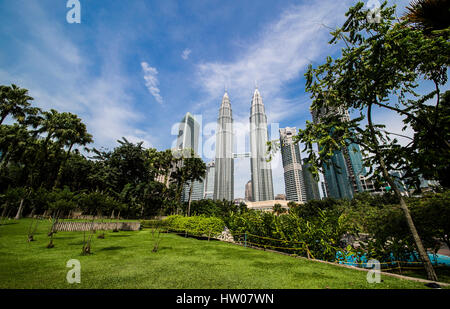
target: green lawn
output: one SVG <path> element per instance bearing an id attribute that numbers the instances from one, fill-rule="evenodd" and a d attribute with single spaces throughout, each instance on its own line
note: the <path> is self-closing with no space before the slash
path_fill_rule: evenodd
<path id="1" fill-rule="evenodd" d="M 159 251 L 154 254 L 152 236 L 149 230 L 133 232 L 106 233 L 105 239 L 94 238 L 92 249 L 93 254 L 89 256 L 80 256 L 83 237 L 83 232 L 58 232 L 54 237 L 55 248 L 47 249 L 49 221 L 40 222 L 34 242 L 27 243 L 27 232 L 31 219 L 23 219 L 18 221 L 9 221 L 7 225 L 0 226 L 0 288 L 162 288 L 166 289 L 177 288 L 183 289 L 216 288 L 230 289 L 237 288 L 267 289 L 290 288 L 426 288 L 423 283 L 382 276 L 383 283 L 369 284 L 366 280 L 366 272 L 358 271 L 273 253 L 246 248 L 227 243 L 186 238 L 172 234 L 164 234 Z M 67 269 L 66 262 L 70 259 L 78 259 L 81 263 L 81 284 L 68 284 L 66 280 Z"/>

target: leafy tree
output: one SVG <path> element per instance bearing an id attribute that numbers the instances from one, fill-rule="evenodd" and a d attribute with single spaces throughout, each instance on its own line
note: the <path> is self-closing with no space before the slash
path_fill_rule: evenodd
<path id="1" fill-rule="evenodd" d="M 15 86 L 17 85 L 12 84 L 11 86 L 0 85 L 0 126 L 9 114 L 21 124 L 27 124 L 28 115 L 36 115 L 39 111 L 39 109 L 31 107 L 31 103 L 28 101 L 32 101 L 34 99 L 28 95 L 28 90 Z"/>
<path id="2" fill-rule="evenodd" d="M 187 175 L 188 173 L 187 179 L 189 182 L 190 187 L 189 189 L 188 208 L 187 214 L 188 218 L 190 215 L 191 199 L 192 197 L 193 185 L 195 181 L 202 181 L 205 176 L 206 170 L 206 165 L 200 158 L 192 157 L 191 158 L 187 158 L 184 162 L 185 164 L 184 168 L 187 169 Z"/>
<path id="3" fill-rule="evenodd" d="M 287 210 L 283 208 L 282 205 L 277 203 L 277 204 L 274 205 L 272 209 L 272 212 L 277 215 L 284 214 L 286 211 Z"/>
<path id="4" fill-rule="evenodd" d="M 320 115 L 320 123 L 307 122 L 305 130 L 300 130 L 296 140 L 303 142 L 309 154 L 309 162 L 313 167 L 313 172 L 317 175 L 318 168 L 329 162 L 334 152 L 355 143 L 361 146 L 366 155 L 365 164 L 369 168 L 373 178 L 378 183 L 387 182 L 398 198 L 408 226 L 420 256 L 425 265 L 429 280 L 438 280 L 414 224 L 404 198 L 389 171 L 395 168 L 388 158 L 399 153 L 398 141 L 380 125 L 373 122 L 372 116 L 374 108 L 380 108 L 391 111 L 418 122 L 445 145 L 449 148 L 449 143 L 433 124 L 417 115 L 424 109 L 425 101 L 439 93 L 439 89 L 414 100 L 409 98 L 420 96 L 414 92 L 420 78 L 432 80 L 436 86 L 445 84 L 447 78 L 446 69 L 449 63 L 450 43 L 441 37 L 427 37 L 419 30 L 406 27 L 406 21 L 395 22 L 394 11 L 396 7 L 386 7 L 386 1 L 380 8 L 381 19 L 379 23 L 368 21 L 367 17 L 368 11 L 363 9 L 364 4 L 360 2 L 346 12 L 347 20 L 343 26 L 332 33 L 331 45 L 341 41 L 344 45 L 341 57 L 335 60 L 328 56 L 326 63 L 314 69 L 310 66 L 306 75 L 306 90 L 311 93 L 313 101 L 311 108 L 316 115 Z M 342 112 L 348 109 L 358 111 L 360 116 L 349 121 L 344 120 Z M 313 144 L 318 144 L 319 153 L 315 152 Z M 391 102 L 393 96 L 397 98 L 397 103 Z M 367 124 L 363 127 L 363 120 L 367 120 Z M 413 149 L 418 152 L 423 149 Z"/>
<path id="5" fill-rule="evenodd" d="M 64 117 L 63 122 L 64 126 L 60 128 L 55 134 L 58 141 L 64 148 L 64 146 L 68 147 L 65 158 L 63 160 L 60 164 L 57 177 L 54 184 L 55 189 L 60 185 L 63 169 L 71 153 L 72 147 L 76 145 L 84 146 L 89 143 L 93 142 L 92 136 L 87 131 L 86 127 L 76 115 L 69 113 L 64 113 L 60 116 Z"/>

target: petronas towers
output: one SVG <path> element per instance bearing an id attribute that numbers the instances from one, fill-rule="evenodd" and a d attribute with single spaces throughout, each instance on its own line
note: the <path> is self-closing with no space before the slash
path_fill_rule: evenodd
<path id="1" fill-rule="evenodd" d="M 267 119 L 261 95 L 257 89 L 255 89 L 252 100 L 250 118 L 250 138 L 251 160 L 251 169 L 252 191 L 253 201 L 258 201 L 273 200 L 274 196 L 273 191 L 272 172 L 270 162 L 268 162 L 266 154 L 267 150 L 268 133 L 267 126 Z"/>
<path id="2" fill-rule="evenodd" d="M 222 100 L 221 106 L 219 110 L 219 115 L 217 123 L 216 140 L 215 176 L 214 195 L 213 194 L 215 200 L 220 200 L 225 199 L 231 201 L 234 199 L 234 172 L 233 149 L 233 122 L 231 104 L 227 93 L 225 93 Z"/>
<path id="3" fill-rule="evenodd" d="M 250 114 L 250 153 L 252 193 L 253 201 L 273 200 L 273 191 L 272 172 L 270 163 L 266 159 L 266 147 L 268 139 L 267 120 L 261 95 L 256 88 L 252 98 Z M 225 91 L 219 111 L 219 115 L 217 123 L 216 140 L 216 146 L 214 199 L 219 200 L 225 199 L 231 201 L 234 199 L 234 158 L 241 155 L 233 153 L 233 123 L 231 103 L 227 93 Z"/>

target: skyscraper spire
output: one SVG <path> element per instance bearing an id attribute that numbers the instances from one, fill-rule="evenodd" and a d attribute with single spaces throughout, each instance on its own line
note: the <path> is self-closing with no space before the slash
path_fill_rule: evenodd
<path id="1" fill-rule="evenodd" d="M 262 98 L 257 87 L 255 89 L 252 100 L 250 114 L 250 133 L 251 161 L 251 171 L 252 187 L 253 201 L 273 200 L 274 196 L 273 191 L 273 186 L 271 164 L 266 159 L 268 135 L 267 126 L 267 119 Z"/>
<path id="2" fill-rule="evenodd" d="M 219 111 L 219 116 L 217 121 L 216 144 L 215 175 L 214 193 L 213 198 L 216 200 L 220 200 L 224 199 L 232 201 L 234 197 L 234 172 L 233 149 L 233 122 L 231 104 L 227 91 L 225 91 Z"/>

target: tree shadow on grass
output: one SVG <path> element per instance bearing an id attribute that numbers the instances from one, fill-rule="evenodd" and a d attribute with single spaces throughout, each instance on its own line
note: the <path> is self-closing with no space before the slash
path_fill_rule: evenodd
<path id="1" fill-rule="evenodd" d="M 5 222 L 0 224 L 0 226 L 14 225 L 19 223 L 20 222 L 13 221 L 9 222 L 11 221 L 7 221 Z"/>
<path id="2" fill-rule="evenodd" d="M 107 247 L 97 250 L 100 251 L 109 251 L 118 250 L 125 249 L 125 247 L 121 246 L 110 246 L 112 247 Z"/>
<path id="3" fill-rule="evenodd" d="M 133 235 L 131 235 L 108 235 L 108 237 L 129 237 Z"/>

